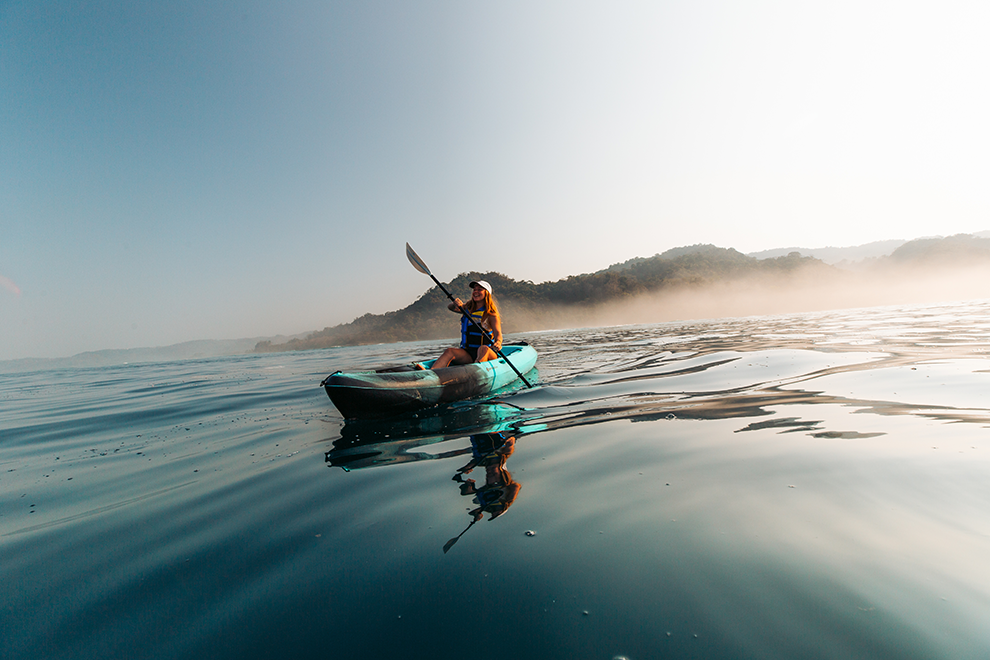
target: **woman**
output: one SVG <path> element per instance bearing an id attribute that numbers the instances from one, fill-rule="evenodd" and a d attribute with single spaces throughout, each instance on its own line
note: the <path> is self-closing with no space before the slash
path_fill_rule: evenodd
<path id="1" fill-rule="evenodd" d="M 464 364 L 491 360 L 497 357 L 496 351 L 502 347 L 502 336 L 500 314 L 489 283 L 485 281 L 471 281 L 472 294 L 471 299 L 466 305 L 457 297 L 447 308 L 458 313 L 463 309 L 479 325 L 485 329 L 492 342 L 466 316 L 462 315 L 461 335 L 461 346 L 448 348 L 435 362 L 432 368 L 437 369 L 446 367 L 452 364 Z"/>

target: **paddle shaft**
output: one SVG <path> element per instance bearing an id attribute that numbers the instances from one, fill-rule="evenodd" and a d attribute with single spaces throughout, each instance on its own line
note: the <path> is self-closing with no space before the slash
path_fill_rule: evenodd
<path id="1" fill-rule="evenodd" d="M 407 258 L 416 270 L 428 275 L 436 284 L 457 307 L 460 311 L 482 334 L 491 344 L 490 348 L 494 350 L 500 358 L 502 358 L 519 377 L 529 389 L 533 387 L 522 374 L 505 355 L 502 351 L 494 346 L 495 342 L 489 333 L 460 305 L 458 305 L 454 297 L 432 273 L 428 267 L 415 252 L 407 242 L 406 244 L 406 254 Z"/>
<path id="2" fill-rule="evenodd" d="M 512 369 L 522 380 L 529 389 L 534 386 L 529 383 L 525 377 L 511 362 L 502 351 L 494 346 L 494 339 L 463 307 L 457 304 L 456 300 L 452 295 L 432 273 L 427 273 L 437 285 L 458 308 L 462 315 L 470 321 L 483 335 L 492 345 L 490 346 Z"/>

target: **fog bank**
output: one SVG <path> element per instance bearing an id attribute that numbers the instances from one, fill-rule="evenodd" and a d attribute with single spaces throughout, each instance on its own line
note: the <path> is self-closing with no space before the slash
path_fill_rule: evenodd
<path id="1" fill-rule="evenodd" d="M 890 305 L 935 303 L 990 298 L 990 264 L 978 266 L 879 269 L 868 272 L 839 272 L 825 278 L 820 269 L 806 269 L 785 280 L 756 277 L 710 284 L 682 286 L 660 292 L 644 294 L 601 305 L 585 306 L 562 306 L 546 309 L 505 306 L 507 331 L 538 330 L 604 326 L 713 318 L 722 318 L 807 312 Z"/>

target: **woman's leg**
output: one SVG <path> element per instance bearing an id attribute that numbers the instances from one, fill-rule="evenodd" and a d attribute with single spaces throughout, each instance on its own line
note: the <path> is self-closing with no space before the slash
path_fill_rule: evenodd
<path id="1" fill-rule="evenodd" d="M 473 362 L 471 355 L 466 350 L 459 348 L 452 347 L 446 349 L 440 357 L 435 362 L 431 369 L 445 368 L 451 364 L 467 364 Z"/>
<path id="2" fill-rule="evenodd" d="M 488 346 L 481 346 L 478 350 L 476 362 L 482 362 L 495 359 L 498 357 L 494 350 Z"/>

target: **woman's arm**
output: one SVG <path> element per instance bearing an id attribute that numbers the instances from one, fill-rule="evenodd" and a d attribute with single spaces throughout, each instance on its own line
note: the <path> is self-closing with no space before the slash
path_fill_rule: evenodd
<path id="1" fill-rule="evenodd" d="M 502 336 L 500 315 L 490 315 L 488 318 L 488 323 L 491 329 L 491 335 L 494 342 L 494 348 L 497 350 L 501 348 L 502 344 Z"/>

